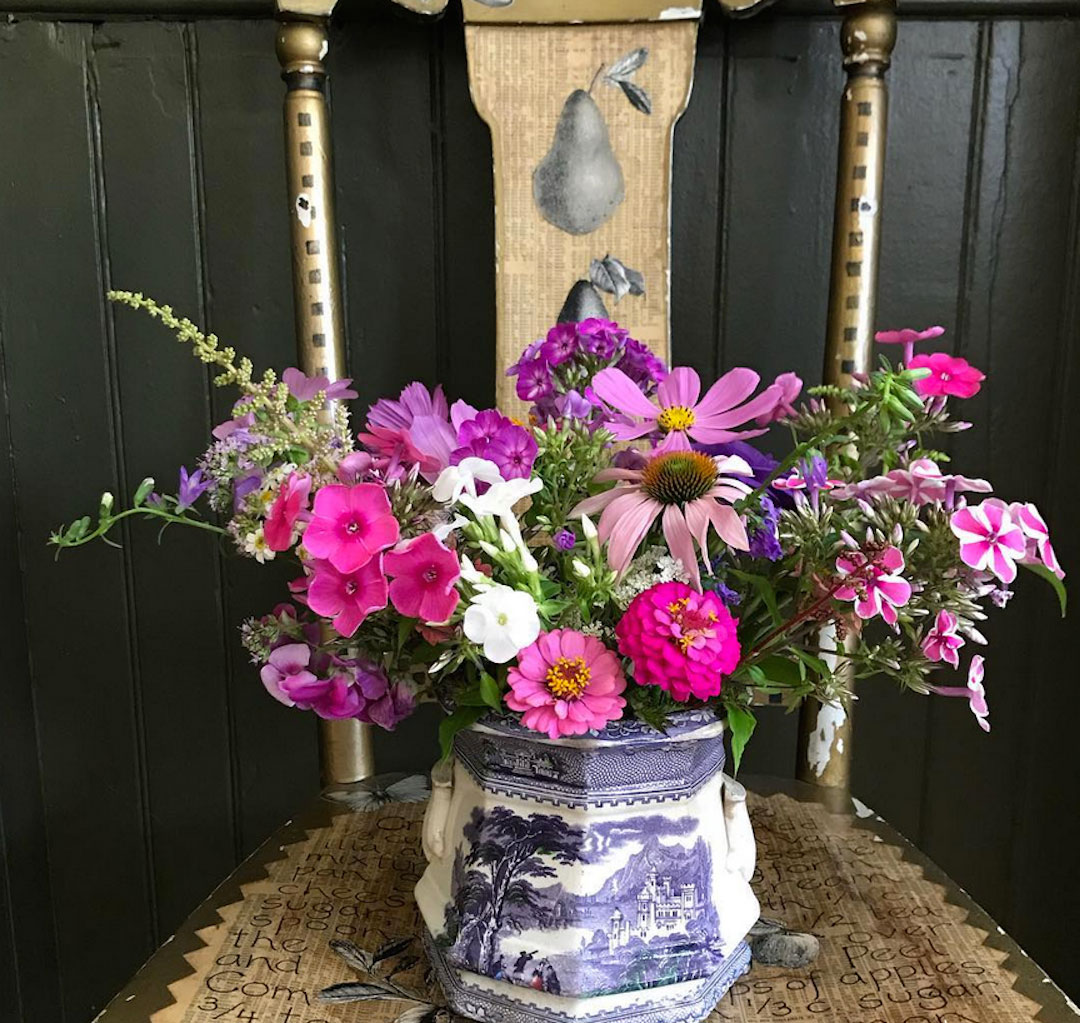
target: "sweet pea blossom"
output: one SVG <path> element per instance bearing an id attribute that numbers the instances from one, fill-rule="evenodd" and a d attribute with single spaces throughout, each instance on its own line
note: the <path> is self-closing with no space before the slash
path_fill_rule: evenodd
<path id="1" fill-rule="evenodd" d="M 892 545 L 870 557 L 858 549 L 838 556 L 835 567 L 842 577 L 851 577 L 851 582 L 843 585 L 834 592 L 837 599 L 855 602 L 855 612 L 860 619 L 868 620 L 879 614 L 890 625 L 895 625 L 897 618 L 896 607 L 906 605 L 912 594 L 912 586 L 899 575 L 905 564 L 902 552 Z"/>
<path id="2" fill-rule="evenodd" d="M 945 328 L 941 326 L 932 326 L 921 330 L 909 328 L 882 331 L 875 333 L 875 341 L 882 344 L 900 344 L 904 345 L 903 365 L 909 366 L 914 354 L 914 344 L 927 340 L 931 340 L 941 336 L 945 333 Z"/>
<path id="3" fill-rule="evenodd" d="M 332 620 L 335 629 L 343 637 L 351 637 L 370 613 L 386 607 L 388 599 L 388 586 L 380 555 L 372 558 L 352 572 L 339 572 L 330 561 L 316 561 L 312 567 L 313 573 L 308 583 L 306 599 L 309 607 L 316 613 Z"/>
<path id="4" fill-rule="evenodd" d="M 958 617 L 944 609 L 937 613 L 934 625 L 922 642 L 922 649 L 927 658 L 932 661 L 943 661 L 956 668 L 959 663 L 959 650 L 964 644 L 964 640 L 958 633 Z"/>
<path id="5" fill-rule="evenodd" d="M 473 642 L 482 645 L 485 659 L 498 664 L 507 663 L 526 647 L 535 642 L 540 632 L 540 621 L 535 602 L 530 594 L 497 583 L 473 596 L 463 618 L 463 629 L 467 638 Z"/>
<path id="6" fill-rule="evenodd" d="M 299 369 L 290 366 L 282 374 L 282 380 L 288 388 L 291 395 L 299 401 L 305 402 L 313 400 L 319 392 L 323 392 L 327 400 L 354 400 L 359 396 L 351 387 L 352 380 L 344 378 L 331 382 L 326 375 L 307 376 Z"/>
<path id="7" fill-rule="evenodd" d="M 991 731 L 988 719 L 988 704 L 983 683 L 984 675 L 984 659 L 982 655 L 974 655 L 969 666 L 967 686 L 963 687 L 930 686 L 931 691 L 942 696 L 966 698 L 980 728 L 985 732 Z"/>
<path id="8" fill-rule="evenodd" d="M 260 677 L 269 694 L 286 706 L 293 707 L 299 701 L 303 701 L 322 691 L 323 684 L 310 669 L 311 649 L 306 643 L 293 643 L 280 646 L 271 652 L 267 664 L 260 669 Z"/>
<path id="9" fill-rule="evenodd" d="M 1025 556 L 1027 545 L 1023 530 L 1012 518 L 1008 507 L 1002 500 L 991 498 L 976 506 L 968 506 L 955 511 L 950 519 L 950 528 L 960 542 L 960 557 L 963 562 L 977 571 L 989 571 L 1007 585 L 1015 580 L 1017 572 L 1016 563 Z"/>
<path id="10" fill-rule="evenodd" d="M 264 526 L 264 532 L 267 544 L 271 550 L 281 552 L 289 549 L 296 540 L 296 525 L 306 510 L 308 497 L 311 486 L 311 477 L 304 473 L 293 472 L 286 479 L 272 505 Z"/>
<path id="11" fill-rule="evenodd" d="M 655 405 L 628 375 L 617 368 L 602 369 L 593 379 L 593 390 L 600 399 L 628 418 L 626 422 L 611 422 L 607 428 L 619 440 L 631 440 L 659 431 L 663 436 L 657 451 L 691 450 L 691 440 L 701 444 L 714 444 L 761 435 L 766 429 L 743 431 L 733 429 L 772 411 L 783 396 L 782 388 L 774 384 L 747 401 L 761 379 L 757 373 L 745 368 L 732 369 L 716 381 L 700 401 L 701 380 L 694 370 L 686 367 L 677 367 L 658 385 Z"/>
<path id="12" fill-rule="evenodd" d="M 335 484 L 322 487 L 315 496 L 312 516 L 304 535 L 304 547 L 314 558 L 328 560 L 338 572 L 348 574 L 357 571 L 381 551 L 395 544 L 399 536 L 399 525 L 392 513 L 385 488 L 378 483 L 361 483 L 350 486 Z"/>
<path id="13" fill-rule="evenodd" d="M 386 573 L 392 580 L 389 585 L 389 598 L 396 610 L 404 616 L 434 623 L 445 622 L 453 612 L 460 599 L 455 584 L 460 575 L 457 557 L 431 533 L 426 533 L 383 555 L 383 566 Z"/>
<path id="14" fill-rule="evenodd" d="M 930 375 L 914 381 L 914 388 L 918 394 L 924 397 L 949 396 L 969 398 L 977 394 L 981 387 L 981 382 L 986 379 L 985 374 L 971 365 L 963 358 L 955 357 L 943 352 L 938 352 L 928 355 L 918 355 L 908 361 L 907 369 L 930 369 Z"/>

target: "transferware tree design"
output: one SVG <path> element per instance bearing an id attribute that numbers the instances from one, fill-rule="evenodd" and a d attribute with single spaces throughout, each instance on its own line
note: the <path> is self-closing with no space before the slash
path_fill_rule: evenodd
<path id="1" fill-rule="evenodd" d="M 532 880 L 556 877 L 556 865 L 566 865 L 585 860 L 581 850 L 584 838 L 583 830 L 569 826 L 557 816 L 536 813 L 523 818 L 504 806 L 488 810 L 476 807 L 463 833 L 471 846 L 462 863 L 466 869 L 455 894 L 455 905 L 461 925 L 456 943 L 459 954 L 482 973 L 491 974 L 498 951 L 499 936 L 505 931 L 516 932 L 537 924 L 552 907 L 546 890 L 537 887 Z"/>

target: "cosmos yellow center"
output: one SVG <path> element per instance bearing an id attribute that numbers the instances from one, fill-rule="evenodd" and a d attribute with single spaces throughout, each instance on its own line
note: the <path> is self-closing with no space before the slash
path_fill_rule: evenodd
<path id="1" fill-rule="evenodd" d="M 689 602 L 688 598 L 681 598 L 668 605 L 667 610 L 672 616 L 677 627 L 677 634 L 674 638 L 682 653 L 686 653 L 689 648 L 697 644 L 699 640 L 711 638 L 714 634 L 713 625 L 719 618 L 712 610 L 705 612 L 688 608 Z"/>
<path id="2" fill-rule="evenodd" d="M 672 406 L 663 410 L 659 415 L 657 421 L 662 431 L 666 433 L 674 431 L 686 431 L 693 427 L 696 421 L 694 412 L 686 406 Z"/>
<path id="3" fill-rule="evenodd" d="M 717 476 L 716 464 L 713 458 L 699 452 L 673 452 L 657 456 L 650 460 L 642 472 L 642 487 L 649 496 L 664 504 L 683 504 L 704 497 L 715 483 Z"/>
<path id="4" fill-rule="evenodd" d="M 567 700 L 579 698 L 586 689 L 591 679 L 591 673 L 583 657 L 568 658 L 560 657 L 548 671 L 545 680 L 548 690 L 558 699 Z"/>

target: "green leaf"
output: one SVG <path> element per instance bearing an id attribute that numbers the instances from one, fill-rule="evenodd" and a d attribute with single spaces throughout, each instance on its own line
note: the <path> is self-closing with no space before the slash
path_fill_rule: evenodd
<path id="1" fill-rule="evenodd" d="M 771 655 L 762 659 L 757 665 L 767 680 L 787 686 L 800 686 L 804 679 L 797 664 L 788 658 L 777 655 Z"/>
<path id="2" fill-rule="evenodd" d="M 406 617 L 402 617 L 398 622 L 397 629 L 396 648 L 399 654 L 405 643 L 411 635 L 416 625 L 417 619 Z"/>
<path id="3" fill-rule="evenodd" d="M 824 660 L 808 652 L 797 647 L 790 647 L 792 653 L 802 661 L 813 671 L 820 677 L 824 679 L 830 677 L 833 673 L 827 664 Z"/>
<path id="4" fill-rule="evenodd" d="M 734 774 L 737 775 L 745 748 L 756 727 L 756 718 L 749 710 L 734 704 L 726 704 L 728 725 L 731 735 L 731 747 L 734 764 Z"/>
<path id="5" fill-rule="evenodd" d="M 780 624 L 781 618 L 773 586 L 767 578 L 763 576 L 738 570 L 731 570 L 730 574 L 754 587 L 760 595 L 771 615 L 775 624 Z"/>
<path id="6" fill-rule="evenodd" d="M 1044 565 L 1037 563 L 1023 563 L 1022 567 L 1045 579 L 1053 588 L 1058 596 L 1062 618 L 1066 617 L 1067 605 L 1067 593 L 1064 583 L 1049 569 Z"/>
<path id="7" fill-rule="evenodd" d="M 81 539 L 87 532 L 90 526 L 90 518 L 85 516 L 73 522 L 68 529 L 65 538 L 72 541 Z"/>
<path id="8" fill-rule="evenodd" d="M 487 706 L 463 706 L 442 721 L 439 727 L 439 740 L 443 760 L 448 760 L 452 752 L 454 739 L 457 733 L 475 723 L 487 710 Z"/>
<path id="9" fill-rule="evenodd" d="M 481 698 L 486 705 L 496 710 L 501 710 L 503 702 L 501 689 L 496 679 L 484 671 L 479 678 L 479 690 Z"/>

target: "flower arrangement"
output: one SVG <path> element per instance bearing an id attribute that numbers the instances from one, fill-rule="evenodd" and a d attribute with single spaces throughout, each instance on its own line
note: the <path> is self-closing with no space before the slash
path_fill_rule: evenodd
<path id="1" fill-rule="evenodd" d="M 801 400 L 802 382 L 789 372 L 764 388 L 752 369 L 732 368 L 704 391 L 694 369 L 666 366 L 615 322 L 597 319 L 556 325 L 510 368 L 520 399 L 532 404 L 528 424 L 415 384 L 370 406 L 360 433 L 353 433 L 344 401 L 357 397 L 349 382 L 307 377 L 295 369 L 254 377 L 251 362 L 140 294 L 114 292 L 111 297 L 158 318 L 239 393 L 231 419 L 217 427 L 194 472 L 182 468 L 176 495 L 161 494 L 145 479 L 123 511 L 105 493 L 95 523 L 89 515 L 52 534 L 57 547 L 79 547 L 135 515 L 217 532 L 258 562 L 287 557 L 297 566 L 287 602 L 242 625 L 242 638 L 271 697 L 325 718 L 353 717 L 391 730 L 423 700 L 435 700 L 448 712 L 440 735 L 446 752 L 455 733 L 490 711 L 517 715 L 524 726 L 553 738 L 585 734 L 630 715 L 659 729 L 679 709 L 712 705 L 727 713 L 737 761 L 753 729 L 755 692 L 837 701 L 860 676 L 883 675 L 918 693 L 966 698 L 981 728 L 989 730 L 984 671 L 982 623 L 990 606 L 1005 607 L 1020 566 L 1044 576 L 1066 600 L 1047 524 L 1034 505 L 993 498 L 990 482 L 949 472 L 933 438 L 967 428 L 949 417 L 949 402 L 976 394 L 985 376 L 964 360 L 941 353 L 914 355 L 916 344 L 941 336 L 942 328 L 881 332 L 878 342 L 902 347 L 903 360 L 858 377 L 850 388 L 817 387 Z M 750 443 L 772 432 L 791 436 L 782 457 Z M 940 682 L 965 662 L 966 684 Z"/>

